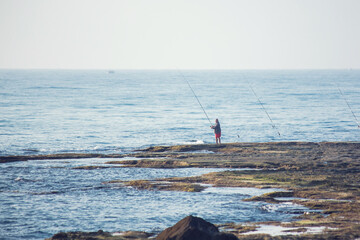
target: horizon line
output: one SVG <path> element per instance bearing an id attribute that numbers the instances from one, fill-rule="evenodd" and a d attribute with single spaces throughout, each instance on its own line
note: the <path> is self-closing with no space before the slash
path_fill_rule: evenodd
<path id="1" fill-rule="evenodd" d="M 271 70 L 278 71 L 287 70 L 291 71 L 302 70 L 354 70 L 360 70 L 360 68 L 1 68 L 0 66 L 0 70 L 53 70 L 57 70 L 61 71 L 64 70 L 92 71 L 177 71 L 181 70 L 192 71 L 262 71 Z"/>

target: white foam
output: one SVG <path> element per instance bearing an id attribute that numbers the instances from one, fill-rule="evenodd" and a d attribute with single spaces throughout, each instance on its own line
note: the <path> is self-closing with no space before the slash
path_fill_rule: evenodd
<path id="1" fill-rule="evenodd" d="M 246 187 L 209 187 L 202 192 L 207 193 L 226 194 L 238 194 L 250 196 L 259 196 L 266 193 L 271 192 L 278 191 L 282 189 L 268 188 L 270 189 L 262 189 Z"/>
<path id="2" fill-rule="evenodd" d="M 192 145 L 200 144 L 204 144 L 206 143 L 202 140 L 189 140 L 191 141 L 186 141 L 180 144 L 194 144 Z"/>
<path id="3" fill-rule="evenodd" d="M 323 232 L 325 229 L 329 229 L 334 230 L 334 228 L 328 228 L 323 226 L 317 227 L 301 227 L 306 229 L 306 231 L 302 232 L 297 232 L 295 230 L 300 228 L 292 227 L 285 227 L 281 226 L 269 225 L 262 224 L 257 226 L 260 227 L 253 231 L 242 234 L 248 235 L 255 234 L 268 234 L 272 236 L 289 235 L 298 235 L 305 234 L 309 233 L 314 234 Z M 294 230 L 295 232 L 288 232 Z"/>
<path id="4" fill-rule="evenodd" d="M 215 153 L 215 152 L 207 150 L 199 150 L 195 151 L 190 151 L 187 153 L 202 153 L 211 154 Z"/>

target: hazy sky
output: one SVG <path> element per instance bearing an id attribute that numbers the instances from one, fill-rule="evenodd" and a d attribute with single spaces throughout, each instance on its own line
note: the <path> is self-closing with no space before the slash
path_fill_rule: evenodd
<path id="1" fill-rule="evenodd" d="M 360 68 L 360 0 L 0 0 L 0 68 L 14 68 L 131 69 L 268 69 L 329 68 Z"/>

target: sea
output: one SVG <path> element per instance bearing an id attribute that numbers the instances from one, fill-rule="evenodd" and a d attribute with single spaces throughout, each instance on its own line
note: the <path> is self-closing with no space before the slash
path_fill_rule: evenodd
<path id="1" fill-rule="evenodd" d="M 210 127 L 218 118 L 221 125 L 223 143 L 241 142 L 322 141 L 360 141 L 360 70 L 353 69 L 337 70 L 21 70 L 4 70 L 0 71 L 0 156 L 53 154 L 60 153 L 80 153 L 125 154 L 136 150 L 159 145 L 215 143 L 213 131 Z M 274 189 L 210 188 L 200 193 L 142 191 L 105 182 L 113 180 L 153 179 L 167 177 L 194 176 L 226 169 L 152 169 L 102 168 L 91 170 L 80 170 L 73 167 L 88 165 L 106 166 L 106 160 L 93 158 L 0 163 L 0 239 L 43 239 L 61 231 L 96 231 L 100 229 L 111 232 L 133 230 L 156 232 L 172 225 L 188 215 L 195 215 L 213 223 L 260 221 L 290 221 L 293 217 L 309 210 L 299 205 L 244 202 L 244 198 L 264 193 Z"/>

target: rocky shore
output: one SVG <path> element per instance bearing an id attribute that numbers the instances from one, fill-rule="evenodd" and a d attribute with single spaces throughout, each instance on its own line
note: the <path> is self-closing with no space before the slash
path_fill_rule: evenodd
<path id="1" fill-rule="evenodd" d="M 118 178 L 103 184 L 114 184 L 129 186 L 147 191 L 202 191 L 209 184 L 220 187 L 245 187 L 268 188 L 281 188 L 285 191 L 269 193 L 249 199 L 245 201 L 262 201 L 274 203 L 280 203 L 284 201 L 300 204 L 320 211 L 305 213 L 292 222 L 236 223 L 230 223 L 216 226 L 224 236 L 234 239 L 360 239 L 360 142 L 323 142 L 319 143 L 305 142 L 278 142 L 276 143 L 233 143 L 217 145 L 213 144 L 169 146 L 157 146 L 123 155 L 81 154 L 0 157 L 0 162 L 51 159 L 64 159 L 94 157 L 111 158 L 117 158 L 119 160 L 107 162 L 106 167 L 168 168 L 187 168 L 191 167 L 216 168 L 228 168 L 232 171 L 211 173 L 196 177 L 156 179 L 156 181 L 143 180 L 126 182 Z M 176 237 L 160 238 L 161 234 L 127 232 L 115 234 L 100 231 L 92 233 L 57 233 L 50 239 L 198 239 Z M 266 227 L 270 229 L 281 229 L 281 234 L 276 236 L 260 231 Z M 92 170 L 96 166 L 83 166 L 84 170 Z M 122 157 L 132 157 L 136 160 L 123 160 Z M 249 170 L 236 171 L 243 168 L 256 170 Z"/>

